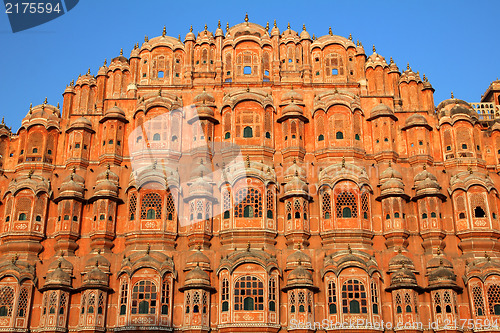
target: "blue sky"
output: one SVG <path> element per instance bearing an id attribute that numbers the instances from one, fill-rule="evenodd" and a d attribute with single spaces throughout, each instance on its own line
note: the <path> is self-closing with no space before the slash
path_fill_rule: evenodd
<path id="1" fill-rule="evenodd" d="M 219 19 L 225 28 L 226 22 L 232 25 L 242 22 L 247 11 L 250 21 L 263 25 L 276 19 L 280 30 L 285 30 L 289 21 L 292 29 L 300 31 L 304 23 L 309 32 L 319 36 L 327 34 L 331 25 L 334 34 L 347 37 L 350 33 L 362 42 L 369 56 L 374 43 L 378 52 L 388 60 L 391 55 L 401 70 L 409 62 L 413 70 L 426 74 L 434 88 L 436 105 L 453 91 L 456 97 L 470 102 L 478 101 L 491 82 L 500 76 L 500 43 L 499 30 L 500 1 L 363 1 L 255 1 L 247 2 L 132 0 L 80 0 L 79 4 L 68 13 L 43 25 L 13 34 L 3 9 L 0 13 L 0 116 L 5 116 L 6 123 L 16 132 L 29 109 L 29 103 L 40 104 L 47 95 L 49 104 L 62 103 L 62 94 L 67 84 L 89 68 L 94 75 L 105 58 L 109 60 L 119 54 L 120 48 L 127 57 L 135 43 L 143 41 L 145 35 L 152 37 L 160 35 L 165 24 L 168 35 L 185 37 L 192 23 L 195 33 L 203 29 L 205 22 L 211 31 L 215 31 Z"/>

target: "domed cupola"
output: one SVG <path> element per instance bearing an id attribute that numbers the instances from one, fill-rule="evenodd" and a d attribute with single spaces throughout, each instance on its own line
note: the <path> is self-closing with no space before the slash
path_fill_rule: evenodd
<path id="1" fill-rule="evenodd" d="M 278 26 L 277 28 L 276 20 L 274 20 L 273 28 L 271 30 L 271 37 L 278 36 L 280 35 L 280 32 Z"/>
<path id="2" fill-rule="evenodd" d="M 61 185 L 58 199 L 63 198 L 68 198 L 83 199 L 84 195 L 84 186 L 85 180 L 81 175 L 76 174 L 76 170 L 74 167 L 72 173 L 64 179 Z"/>
<path id="3" fill-rule="evenodd" d="M 215 33 L 215 37 L 224 37 L 224 33 L 221 27 L 221 24 L 219 19 L 218 24 L 218 26 Z"/>
<path id="4" fill-rule="evenodd" d="M 284 176 L 285 180 L 287 180 L 291 179 L 297 175 L 302 179 L 306 179 L 306 172 L 304 168 L 300 167 L 297 163 L 296 158 L 294 158 L 293 161 L 292 165 L 286 169 Z"/>
<path id="5" fill-rule="evenodd" d="M 210 291 L 212 292 L 215 291 L 215 288 L 211 287 L 210 280 L 208 273 L 201 269 L 199 265 L 198 265 L 186 274 L 184 286 L 178 289 L 182 292 L 186 290 L 195 289 L 200 289 Z"/>
<path id="6" fill-rule="evenodd" d="M 308 193 L 309 189 L 308 190 L 308 185 L 300 178 L 297 171 L 296 171 L 295 175 L 285 184 L 284 189 L 284 196 L 280 199 L 283 200 L 289 197 L 303 197 L 307 199 L 311 198 L 310 197 Z"/>
<path id="7" fill-rule="evenodd" d="M 188 41 L 193 41 L 193 43 L 196 39 L 196 37 L 194 33 L 193 32 L 193 28 L 191 25 L 190 30 L 187 34 L 185 38 L 185 42 Z"/>
<path id="8" fill-rule="evenodd" d="M 119 178 L 115 173 L 110 170 L 110 166 L 108 165 L 106 170 L 98 175 L 96 181 L 96 185 L 94 189 L 94 193 L 93 198 L 98 197 L 108 197 L 117 198 L 118 194 L 118 190 Z"/>
<path id="9" fill-rule="evenodd" d="M 396 196 L 406 198 L 404 199 L 409 199 L 409 196 L 405 194 L 404 189 L 404 185 L 401 174 L 399 172 L 392 168 L 391 163 L 390 163 L 388 168 L 383 172 L 381 173 L 380 178 L 381 185 L 380 187 L 381 191 L 381 195 L 376 199 L 379 200 L 388 197 Z"/>
<path id="10" fill-rule="evenodd" d="M 128 123 L 128 121 L 126 118 L 125 112 L 115 104 L 115 106 L 105 111 L 104 116 L 104 117 L 100 119 L 99 123 L 103 123 L 107 120 L 112 119 L 116 119 L 126 123 Z"/>
<path id="11" fill-rule="evenodd" d="M 72 278 L 73 266 L 71 263 L 61 256 L 60 258 L 54 261 L 49 265 L 47 274 L 43 290 L 52 289 L 71 288 L 72 282 Z"/>
<path id="12" fill-rule="evenodd" d="M 207 25 L 205 24 L 204 30 L 198 33 L 198 35 L 196 39 L 196 43 L 199 44 L 207 43 L 209 44 L 213 44 L 214 42 L 214 37 L 211 31 L 209 31 Z"/>
<path id="13" fill-rule="evenodd" d="M 13 134 L 12 133 L 11 129 L 7 127 L 4 121 L 4 119 L 2 116 L 2 120 L 0 124 L 0 137 L 5 136 L 9 137 Z"/>
<path id="14" fill-rule="evenodd" d="M 201 251 L 201 247 L 199 246 L 196 251 L 189 256 L 186 261 L 186 266 L 184 270 L 189 270 L 194 268 L 197 266 L 204 270 L 209 271 L 211 270 L 211 263 L 209 258 Z"/>
<path id="15" fill-rule="evenodd" d="M 462 116 L 469 117 L 477 119 L 478 115 L 477 113 L 469 103 L 463 100 L 454 98 L 453 92 L 450 99 L 443 100 L 437 107 L 437 113 L 439 118 L 447 117 Z"/>
<path id="16" fill-rule="evenodd" d="M 309 34 L 306 29 L 305 25 L 303 25 L 303 29 L 300 34 L 300 38 L 301 40 L 308 39 L 306 40 L 311 40 L 311 38 Z"/>
<path id="17" fill-rule="evenodd" d="M 413 81 L 419 83 L 423 82 L 422 81 L 420 77 L 418 72 L 416 73 L 413 71 L 409 65 L 410 64 L 407 64 L 407 68 L 401 75 L 399 83 L 405 82 L 408 83 Z"/>
<path id="18" fill-rule="evenodd" d="M 441 187 L 438 182 L 437 177 L 428 171 L 426 170 L 426 166 L 424 165 L 423 171 L 417 174 L 414 178 L 414 182 L 415 186 L 414 186 L 416 193 L 415 200 L 425 196 L 437 196 L 444 200 L 447 197 L 441 193 L 440 194 Z"/>
<path id="19" fill-rule="evenodd" d="M 207 92 L 206 91 L 204 87 L 203 90 L 200 94 L 199 94 L 194 97 L 193 102 L 197 105 L 202 105 L 200 104 L 207 105 L 214 105 L 215 103 L 215 99 L 213 95 Z"/>
<path id="20" fill-rule="evenodd" d="M 389 260 L 389 272 L 391 273 L 396 271 L 404 267 L 408 268 L 413 270 L 415 267 L 413 261 L 402 253 L 401 249 L 399 249 L 397 255 L 393 257 Z"/>
<path id="21" fill-rule="evenodd" d="M 83 129 L 85 130 L 92 131 L 92 123 L 86 118 L 82 116 L 71 122 L 69 128 L 72 129 Z"/>
<path id="22" fill-rule="evenodd" d="M 402 129 L 402 130 L 406 130 L 411 128 L 414 127 L 424 127 L 428 129 L 428 130 L 432 130 L 432 128 L 428 123 L 425 117 L 422 115 L 415 113 L 406 119 L 405 124 L 405 125 Z"/>
<path id="23" fill-rule="evenodd" d="M 31 105 L 28 113 L 22 121 L 22 127 L 27 129 L 33 126 L 37 125 L 41 125 L 48 129 L 48 128 L 53 127 L 59 129 L 60 117 L 60 113 L 59 106 L 55 106 L 47 104 L 47 99 L 45 99 L 43 104 L 32 107 Z"/>
<path id="24" fill-rule="evenodd" d="M 100 269 L 98 261 L 96 261 L 94 267 L 88 272 L 84 275 L 83 280 L 83 286 L 86 288 L 92 288 L 107 287 L 109 283 L 108 278 L 108 274 L 107 274 L 103 271 Z"/>
<path id="25" fill-rule="evenodd" d="M 388 117 L 396 121 L 399 119 L 395 116 L 395 115 L 393 110 L 388 106 L 381 102 L 379 104 L 372 108 L 369 118 L 366 120 L 370 121 L 380 117 Z"/>
<path id="26" fill-rule="evenodd" d="M 298 266 L 294 269 L 288 274 L 287 283 L 283 290 L 285 292 L 291 289 L 301 288 L 308 289 L 314 291 L 320 290 L 313 284 L 313 278 L 311 272 L 303 266 L 300 260 L 298 262 Z"/>
<path id="27" fill-rule="evenodd" d="M 396 73 L 400 74 L 399 69 L 395 62 L 393 60 L 391 56 L 389 66 L 389 73 Z"/>
<path id="28" fill-rule="evenodd" d="M 375 69 L 378 66 L 382 66 L 380 67 L 384 68 L 388 67 L 387 62 L 386 64 L 385 58 L 376 53 L 376 50 L 374 45 L 373 48 L 373 54 L 369 56 L 366 62 L 365 67 L 366 69 L 371 68 Z"/>
<path id="29" fill-rule="evenodd" d="M 300 265 L 307 269 L 312 269 L 311 258 L 301 250 L 299 245 L 299 249 L 290 254 L 287 258 L 286 266 L 286 270 L 291 270 L 299 266 Z"/>
<path id="30" fill-rule="evenodd" d="M 390 291 L 396 289 L 416 289 L 421 290 L 422 288 L 418 286 L 417 280 L 415 274 L 409 269 L 403 265 L 403 267 L 398 270 L 391 275 L 390 287 L 385 290 Z"/>

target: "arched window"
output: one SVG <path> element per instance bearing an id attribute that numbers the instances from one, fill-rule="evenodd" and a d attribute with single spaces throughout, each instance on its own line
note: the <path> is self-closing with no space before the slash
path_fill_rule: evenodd
<path id="1" fill-rule="evenodd" d="M 164 280 L 162 286 L 162 297 L 161 301 L 162 303 L 161 310 L 161 314 L 164 315 L 168 315 L 169 310 L 170 298 L 170 285 L 168 280 Z"/>
<path id="2" fill-rule="evenodd" d="M 234 306 L 234 310 L 237 311 L 243 310 L 246 311 L 264 310 L 264 291 L 263 284 L 256 276 L 247 275 L 238 279 L 235 284 L 234 293 L 234 297 L 235 301 Z"/>
<path id="3" fill-rule="evenodd" d="M 159 133 L 155 133 L 153 136 L 153 141 L 160 141 L 161 139 L 160 135 Z"/>
<path id="4" fill-rule="evenodd" d="M 222 312 L 226 312 L 229 311 L 229 283 L 227 279 L 228 278 L 224 278 L 222 282 L 222 292 L 221 296 L 222 306 Z"/>
<path id="5" fill-rule="evenodd" d="M 19 221 L 23 221 L 27 220 L 27 215 L 25 213 L 21 213 L 20 215 L 19 213 L 19 217 L 18 219 Z"/>
<path id="6" fill-rule="evenodd" d="M 125 315 L 126 313 L 127 308 L 128 290 L 128 284 L 126 280 L 124 282 L 123 280 L 120 290 L 120 315 Z"/>
<path id="7" fill-rule="evenodd" d="M 355 140 L 359 141 L 360 139 L 360 135 L 359 134 L 355 134 L 355 138 L 354 136 Z"/>
<path id="8" fill-rule="evenodd" d="M 243 131 L 243 137 L 246 138 L 252 138 L 253 136 L 253 132 L 252 127 L 248 126 L 246 126 Z"/>
<path id="9" fill-rule="evenodd" d="M 323 216 L 325 219 L 329 219 L 331 216 L 331 199 L 329 193 L 325 192 L 322 197 L 322 208 Z"/>
<path id="10" fill-rule="evenodd" d="M 423 213 L 422 215 L 422 219 L 427 219 L 428 217 L 427 213 Z"/>
<path id="11" fill-rule="evenodd" d="M 234 215 L 235 213 L 235 217 L 262 217 L 262 196 L 258 189 L 252 188 L 247 189 L 240 189 L 236 194 L 235 201 L 240 203 L 235 207 Z"/>
<path id="12" fill-rule="evenodd" d="M 277 290 L 276 279 L 275 277 L 271 277 L 269 280 L 269 311 L 271 311 L 275 312 L 276 310 L 276 298 Z"/>
<path id="13" fill-rule="evenodd" d="M 345 191 L 347 192 L 342 192 L 337 196 L 336 201 L 336 206 L 337 218 L 357 218 L 357 204 L 356 199 L 353 193 Z M 347 210 L 344 208 L 348 208 Z"/>
<path id="14" fill-rule="evenodd" d="M 10 317 L 12 313 L 13 308 L 14 296 L 14 289 L 10 287 L 7 286 L 0 289 L 0 317 Z"/>
<path id="15" fill-rule="evenodd" d="M 465 217 L 465 213 L 461 212 L 459 215 L 459 219 L 465 219 L 466 215 Z"/>
<path id="16" fill-rule="evenodd" d="M 472 295 L 474 307 L 476 315 L 477 316 L 483 316 L 484 314 L 484 301 L 482 289 L 480 286 L 477 285 L 472 288 Z"/>
<path id="17" fill-rule="evenodd" d="M 344 138 L 343 133 L 344 132 L 339 131 L 337 132 L 336 133 L 336 139 L 342 139 Z"/>
<path id="18" fill-rule="evenodd" d="M 324 141 L 324 135 L 322 134 L 321 133 L 318 137 L 318 141 Z"/>
<path id="19" fill-rule="evenodd" d="M 225 135 L 225 139 L 230 139 L 231 135 L 230 132 L 226 132 Z"/>
<path id="20" fill-rule="evenodd" d="M 373 314 L 378 314 L 379 312 L 379 302 L 378 304 L 379 297 L 377 283 L 376 281 L 372 281 L 371 284 L 371 294 L 372 306 Z"/>
<path id="21" fill-rule="evenodd" d="M 490 314 L 495 315 L 500 315 L 500 286 L 496 284 L 493 284 L 488 287 L 487 292 L 489 311 L 490 309 Z"/>
<path id="22" fill-rule="evenodd" d="M 431 218 L 436 218 L 436 212 L 431 212 Z"/>
<path id="23" fill-rule="evenodd" d="M 337 312 L 337 300 L 336 289 L 336 285 L 334 281 L 330 281 L 328 284 L 328 304 L 329 314 L 336 314 Z"/>
<path id="24" fill-rule="evenodd" d="M 157 290 L 156 285 L 152 282 L 148 280 L 143 280 L 136 283 L 133 288 L 132 293 L 132 301 L 131 314 L 156 314 L 157 296 Z"/>
<path id="25" fill-rule="evenodd" d="M 350 314 L 360 314 L 358 313 L 367 314 L 367 297 L 365 287 L 360 281 L 355 279 L 352 279 L 345 282 L 342 287 L 342 308 L 343 313 Z"/>
<path id="26" fill-rule="evenodd" d="M 143 196 L 141 203 L 141 219 L 153 219 L 161 217 L 162 203 L 162 199 L 160 195 L 156 193 L 148 193 Z"/>

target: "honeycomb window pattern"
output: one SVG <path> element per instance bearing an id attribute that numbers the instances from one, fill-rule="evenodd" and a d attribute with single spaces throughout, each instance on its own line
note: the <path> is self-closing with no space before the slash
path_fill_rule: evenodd
<path id="1" fill-rule="evenodd" d="M 337 218 L 349 218 L 347 217 L 357 218 L 357 204 L 356 199 L 354 194 L 350 192 L 342 192 L 337 195 L 336 202 L 336 210 Z M 350 211 L 350 216 L 346 212 L 345 208 L 348 208 Z"/>
<path id="2" fill-rule="evenodd" d="M 488 287 L 487 292 L 489 311 L 491 315 L 500 315 L 500 286 L 496 284 L 493 284 Z"/>
<path id="3" fill-rule="evenodd" d="M 137 197 L 135 193 L 134 193 L 130 196 L 129 203 L 129 220 L 134 220 L 135 218 L 136 211 L 137 205 Z"/>
<path id="4" fill-rule="evenodd" d="M 0 317 L 10 317 L 12 313 L 13 309 L 14 297 L 14 289 L 8 286 L 6 286 L 0 289 Z"/>
<path id="5" fill-rule="evenodd" d="M 474 286 L 472 289 L 472 298 L 474 305 L 474 309 L 476 313 L 476 316 L 484 316 L 484 306 L 483 289 L 479 286 Z"/>
<path id="6" fill-rule="evenodd" d="M 19 298 L 19 302 L 17 316 L 20 317 L 25 317 L 26 315 L 28 302 L 28 298 L 29 294 L 27 288 L 23 287 L 21 290 Z"/>
<path id="7" fill-rule="evenodd" d="M 329 194 L 330 193 L 324 193 L 322 197 L 322 210 L 323 216 L 325 219 L 329 219 L 331 216 L 331 198 Z"/>
<path id="8" fill-rule="evenodd" d="M 173 198 L 171 193 L 169 192 L 167 192 L 165 207 L 166 205 L 166 220 L 174 220 L 175 218 L 175 206 Z"/>
<path id="9" fill-rule="evenodd" d="M 160 195 L 156 193 L 146 193 L 142 199 L 141 204 L 141 219 L 146 219 L 148 215 L 147 214 L 150 209 L 153 209 L 155 212 L 155 218 L 157 219 L 161 216 L 162 206 L 162 200 Z"/>
<path id="10" fill-rule="evenodd" d="M 361 209 L 363 214 L 363 218 L 366 219 L 370 218 L 369 217 L 369 207 L 368 194 L 367 192 L 363 192 L 361 195 Z"/>
<path id="11" fill-rule="evenodd" d="M 244 213 L 245 207 L 249 206 L 253 208 L 253 217 L 262 217 L 262 198 L 261 194 L 257 189 L 253 188 L 249 188 L 248 191 L 245 189 L 240 189 L 236 195 L 236 199 L 239 203 L 235 208 L 235 217 L 244 217 Z M 245 193 L 247 195 L 244 197 Z"/>

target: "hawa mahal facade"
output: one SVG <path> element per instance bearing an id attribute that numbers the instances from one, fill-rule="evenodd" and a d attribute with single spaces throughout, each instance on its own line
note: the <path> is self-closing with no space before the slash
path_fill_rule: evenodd
<path id="1" fill-rule="evenodd" d="M 3 123 L 0 127 L 0 331 L 13 332 L 331 332 L 335 328 L 309 328 L 303 323 L 352 321 L 406 323 L 424 323 L 424 327 L 400 331 L 431 332 L 426 323 L 434 322 L 434 331 L 458 332 L 469 318 L 484 325 L 500 318 L 500 202 L 498 189 L 500 164 L 499 81 L 492 82 L 480 103 L 469 103 L 453 97 L 435 105 L 431 83 L 408 66 L 402 69 L 374 51 L 367 53 L 361 43 L 331 33 L 315 38 L 304 29 L 300 32 L 255 24 L 245 19 L 244 23 L 214 31 L 189 32 L 183 40 L 164 34 L 135 45 L 128 58 L 120 54 L 92 75 L 90 71 L 65 87 L 62 106 L 45 103 L 30 107 L 16 134 Z M 237 144 L 243 157 L 243 171 L 214 164 L 204 148 L 184 149 L 196 141 L 210 147 L 216 144 Z M 194 167 L 189 182 L 179 182 L 179 168 L 165 167 L 162 161 L 177 161 L 188 154 Z M 185 107 L 196 107 L 200 128 L 180 133 L 179 122 L 190 121 Z M 133 160 L 144 158 L 137 144 L 159 157 L 134 169 Z M 350 332 L 381 331 L 367 325 Z M 215 167 L 222 169 L 221 177 L 210 177 Z M 161 122 L 149 122 L 160 115 L 170 115 Z M 129 135 L 136 129 L 145 135 Z"/>

